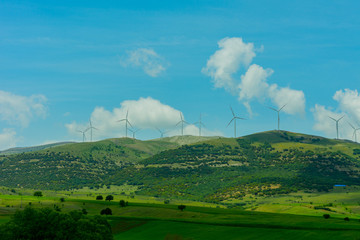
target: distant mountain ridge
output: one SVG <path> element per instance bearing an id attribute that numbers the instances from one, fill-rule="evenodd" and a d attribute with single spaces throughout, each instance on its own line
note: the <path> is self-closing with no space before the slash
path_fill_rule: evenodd
<path id="1" fill-rule="evenodd" d="M 0 151 L 0 155 L 18 154 L 20 153 L 36 151 L 53 147 L 69 144 L 75 142 L 67 141 L 69 142 L 64 141 L 66 142 L 60 142 L 48 144 L 40 145 L 36 146 L 24 147 L 19 147 L 11 148 L 4 150 Z"/>

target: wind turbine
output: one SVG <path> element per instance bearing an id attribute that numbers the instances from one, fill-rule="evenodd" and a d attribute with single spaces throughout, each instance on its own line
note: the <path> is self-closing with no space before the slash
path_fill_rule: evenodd
<path id="1" fill-rule="evenodd" d="M 82 130 L 77 130 L 77 131 L 82 133 L 83 137 L 83 142 L 84 142 L 86 138 L 85 133 L 90 129 L 88 128 L 84 129 L 86 130 L 80 131 Z"/>
<path id="2" fill-rule="evenodd" d="M 134 129 L 129 129 L 129 131 L 131 131 L 133 135 L 133 139 L 135 139 L 135 134 L 142 129 L 138 129 L 134 130 L 136 129 L 132 130 Z"/>
<path id="3" fill-rule="evenodd" d="M 92 129 L 99 130 L 97 128 L 92 126 L 92 122 L 90 117 L 89 122 L 90 127 L 86 130 L 90 130 L 90 140 L 92 143 Z"/>
<path id="4" fill-rule="evenodd" d="M 270 109 L 276 112 L 277 112 L 278 120 L 278 132 L 280 130 L 279 126 L 280 128 L 280 111 L 288 104 L 286 104 L 281 107 L 282 108 L 276 109 L 271 107 L 267 107 Z"/>
<path id="5" fill-rule="evenodd" d="M 165 133 L 166 135 L 167 131 L 164 131 L 158 128 L 156 128 L 160 133 L 160 138 L 164 138 L 163 137 Z"/>
<path id="6" fill-rule="evenodd" d="M 355 128 L 352 124 L 348 122 L 348 123 L 351 127 L 352 129 L 353 127 L 354 133 L 353 131 L 353 136 L 355 140 L 356 144 L 357 142 L 357 137 L 356 133 L 359 129 L 360 131 L 360 128 Z"/>
<path id="7" fill-rule="evenodd" d="M 182 128 L 181 134 L 182 132 L 182 136 L 183 136 L 184 124 L 184 123 L 188 124 L 188 122 L 184 121 L 182 113 L 180 111 L 180 115 L 181 121 L 179 121 L 176 125 L 177 127 L 180 123 Z"/>
<path id="8" fill-rule="evenodd" d="M 246 120 L 245 118 L 241 118 L 235 115 L 235 114 L 231 106 L 230 107 L 233 117 L 229 123 L 228 123 L 227 127 L 232 123 L 230 122 L 234 121 L 234 136 L 236 139 L 236 121 L 237 119 L 242 120 Z"/>
<path id="9" fill-rule="evenodd" d="M 117 121 L 120 122 L 125 121 L 125 128 L 126 134 L 125 134 L 127 138 L 128 128 L 128 124 L 132 127 L 133 127 L 129 121 L 128 118 L 128 109 L 127 111 L 126 117 L 127 118 L 123 119 Z"/>
<path id="10" fill-rule="evenodd" d="M 199 121 L 194 123 L 194 124 L 198 124 L 199 126 L 199 136 L 201 136 L 201 130 L 202 126 L 206 127 L 205 126 L 202 122 L 202 116 L 200 112 L 200 116 Z"/>
<path id="11" fill-rule="evenodd" d="M 329 116 L 328 117 L 336 122 L 336 129 L 337 135 L 337 139 L 339 139 L 338 130 L 338 125 L 339 121 L 345 116 L 343 116 L 338 119 L 333 118 Z"/>

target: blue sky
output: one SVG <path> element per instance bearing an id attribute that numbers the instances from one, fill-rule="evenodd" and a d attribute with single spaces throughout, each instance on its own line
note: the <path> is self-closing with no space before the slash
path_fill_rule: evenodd
<path id="1" fill-rule="evenodd" d="M 277 108 L 287 104 L 281 113 L 281 129 L 336 138 L 335 124 L 328 116 L 337 117 L 346 116 L 340 122 L 340 138 L 353 139 L 353 131 L 348 122 L 358 129 L 360 120 L 360 97 L 357 91 L 360 81 L 360 19 L 357 12 L 360 4 L 354 1 L 105 1 L 0 1 L 0 149 L 18 146 L 27 146 L 66 140 L 82 141 L 82 134 L 77 131 L 87 129 L 90 117 L 97 130 L 92 131 L 94 140 L 125 136 L 125 122 L 116 122 L 126 117 L 127 110 L 134 129 L 140 129 L 135 136 L 140 139 L 158 138 L 161 134 L 154 128 L 160 128 L 167 132 L 166 136 L 179 135 L 182 129 L 173 127 L 180 119 L 180 111 L 188 123 L 198 122 L 200 113 L 205 127 L 201 134 L 233 137 L 233 126 L 226 127 L 232 116 L 229 105 L 234 109 L 235 113 L 246 120 L 237 122 L 237 135 L 241 136 L 261 131 L 272 130 L 277 127 L 276 113 L 266 106 Z M 198 128 L 192 124 L 185 126 L 185 134 L 198 134 Z M 90 141 L 90 130 L 86 136 Z"/>

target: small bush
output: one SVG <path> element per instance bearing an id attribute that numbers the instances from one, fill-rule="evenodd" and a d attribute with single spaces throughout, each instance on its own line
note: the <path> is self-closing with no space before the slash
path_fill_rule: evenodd
<path id="1" fill-rule="evenodd" d="M 103 215 L 112 215 L 112 210 L 110 208 L 106 208 L 106 209 L 101 210 L 100 214 Z"/>
<path id="2" fill-rule="evenodd" d="M 121 199 L 119 203 L 120 207 L 124 207 L 128 206 L 128 202 L 123 200 L 122 201 Z"/>
<path id="3" fill-rule="evenodd" d="M 182 211 L 187 207 L 184 205 L 178 205 L 178 209 Z"/>
<path id="4" fill-rule="evenodd" d="M 102 195 L 98 195 L 96 198 L 96 200 L 103 200 L 103 196 Z"/>
<path id="5" fill-rule="evenodd" d="M 349 221 L 350 219 L 347 217 L 344 218 L 345 221 Z"/>
<path id="6" fill-rule="evenodd" d="M 38 197 L 42 197 L 43 195 L 41 191 L 35 191 L 33 195 Z"/>
<path id="7" fill-rule="evenodd" d="M 82 214 L 87 215 L 88 214 L 87 210 L 83 208 L 82 210 Z"/>
<path id="8" fill-rule="evenodd" d="M 63 196 L 61 199 L 60 197 L 60 202 L 65 202 L 65 198 Z"/>
<path id="9" fill-rule="evenodd" d="M 325 214 L 322 216 L 326 219 L 330 218 L 330 215 L 329 214 Z"/>

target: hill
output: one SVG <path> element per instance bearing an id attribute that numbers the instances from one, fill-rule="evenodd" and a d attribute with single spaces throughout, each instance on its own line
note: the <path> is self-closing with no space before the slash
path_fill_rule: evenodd
<path id="1" fill-rule="evenodd" d="M 50 148 L 35 152 L 7 156 L 0 158 L 0 185 L 12 187 L 20 186 L 32 188 L 47 189 L 59 189 L 80 188 L 85 186 L 98 187 L 105 185 L 132 185 L 138 189 L 138 194 L 169 198 L 178 198 L 216 202 L 222 202 L 234 199 L 240 199 L 247 195 L 260 196 L 269 196 L 299 191 L 329 191 L 335 184 L 348 185 L 360 185 L 360 145 L 349 141 L 335 140 L 309 135 L 280 131 L 268 131 L 238 138 L 201 137 L 185 136 L 142 141 L 128 138 L 112 139 L 96 142 L 71 144 Z"/>
<path id="2" fill-rule="evenodd" d="M 43 145 L 28 147 L 19 147 L 11 148 L 6 150 L 0 151 L 0 155 L 4 155 L 17 154 L 27 152 L 39 151 L 40 150 L 49 148 L 59 146 L 69 144 L 74 142 L 59 142 L 57 143 L 47 144 Z"/>
<path id="3" fill-rule="evenodd" d="M 215 137 L 204 137 L 183 136 L 179 137 L 163 138 L 148 141 L 144 141 L 128 138 L 121 138 L 109 139 L 96 142 L 72 143 L 42 149 L 42 150 L 9 155 L 0 157 L 0 185 L 16 187 L 19 186 L 32 188 L 57 189 L 80 188 L 84 186 L 102 186 L 104 181 L 122 168 L 135 164 L 139 161 L 145 159 L 165 150 L 176 148 L 186 143 L 192 143 L 208 139 L 212 139 Z"/>

